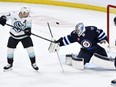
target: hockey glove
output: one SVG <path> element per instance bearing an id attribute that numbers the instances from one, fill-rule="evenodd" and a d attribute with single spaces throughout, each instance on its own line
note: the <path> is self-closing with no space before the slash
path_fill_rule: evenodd
<path id="1" fill-rule="evenodd" d="M 100 40 L 100 44 L 101 44 L 107 47 L 110 47 L 107 41 L 106 40 L 102 40 L 101 42 Z"/>
<path id="2" fill-rule="evenodd" d="M 101 43 L 99 44 L 104 44 L 108 41 L 105 40 L 103 40 L 99 42 Z"/>
<path id="3" fill-rule="evenodd" d="M 31 28 L 26 28 L 24 31 L 25 34 L 29 36 L 31 35 Z"/>
<path id="4" fill-rule="evenodd" d="M 5 17 L 4 15 L 0 17 L 0 23 L 3 27 L 5 25 L 7 20 L 6 15 Z"/>
<path id="5" fill-rule="evenodd" d="M 100 46 L 101 46 L 107 50 L 109 52 L 110 51 L 110 47 L 109 43 L 105 40 L 101 40 L 103 41 L 100 41 Z"/>
<path id="6" fill-rule="evenodd" d="M 59 43 L 59 40 L 55 40 L 54 43 Z"/>
<path id="7" fill-rule="evenodd" d="M 52 53 L 58 51 L 59 51 L 59 45 L 56 43 L 51 42 L 49 47 L 48 50 L 51 54 Z"/>
<path id="8" fill-rule="evenodd" d="M 62 46 L 60 44 L 60 39 L 58 40 L 54 40 L 54 43 L 60 45 L 58 46 Z"/>

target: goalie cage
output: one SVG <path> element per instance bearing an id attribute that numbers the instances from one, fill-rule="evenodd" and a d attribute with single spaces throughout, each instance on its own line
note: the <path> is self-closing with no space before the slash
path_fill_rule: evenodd
<path id="1" fill-rule="evenodd" d="M 113 22 L 114 18 L 115 16 L 116 18 L 116 6 L 114 5 L 107 5 L 107 31 L 108 41 L 110 45 L 110 47 L 115 48 L 116 48 L 116 33 L 115 35 L 116 31 L 116 26 L 114 24 L 114 20 Z"/>

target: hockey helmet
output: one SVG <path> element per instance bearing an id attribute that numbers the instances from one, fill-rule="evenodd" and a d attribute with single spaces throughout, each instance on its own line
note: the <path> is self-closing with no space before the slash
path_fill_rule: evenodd
<path id="1" fill-rule="evenodd" d="M 30 8 L 27 6 L 25 5 L 21 7 L 20 12 L 21 12 L 24 13 L 22 12 L 29 13 L 30 13 Z"/>
<path id="2" fill-rule="evenodd" d="M 81 36 L 85 30 L 84 24 L 83 23 L 79 23 L 75 26 L 75 30 L 79 37 L 80 36 Z"/>

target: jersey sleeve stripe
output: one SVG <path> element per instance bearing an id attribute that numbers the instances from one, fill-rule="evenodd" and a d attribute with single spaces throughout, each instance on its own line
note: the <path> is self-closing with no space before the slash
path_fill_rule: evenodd
<path id="1" fill-rule="evenodd" d="M 99 35 L 98 39 L 101 40 L 105 38 L 106 36 L 104 32 L 103 32 Z"/>
<path id="2" fill-rule="evenodd" d="M 103 32 L 97 37 L 100 38 L 106 33 Z"/>
<path id="3" fill-rule="evenodd" d="M 63 41 L 64 45 L 68 45 L 70 43 L 67 36 L 63 38 Z"/>
<path id="4" fill-rule="evenodd" d="M 103 36 L 100 38 L 98 39 L 100 40 L 104 39 L 106 36 L 105 34 L 104 36 Z"/>
<path id="5" fill-rule="evenodd" d="M 68 36 L 65 37 L 68 44 L 70 44 L 70 42 L 68 38 Z"/>

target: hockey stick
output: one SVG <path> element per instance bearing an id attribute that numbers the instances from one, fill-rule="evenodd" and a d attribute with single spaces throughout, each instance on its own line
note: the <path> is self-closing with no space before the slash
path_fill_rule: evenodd
<path id="1" fill-rule="evenodd" d="M 50 42 L 55 43 L 54 41 L 48 39 L 41 36 L 37 35 L 33 33 L 30 34 L 37 37 L 38 37 L 45 40 Z"/>
<path id="2" fill-rule="evenodd" d="M 6 23 L 6 25 L 11 27 L 13 28 L 20 29 L 18 28 L 17 28 L 14 26 Z"/>
<path id="3" fill-rule="evenodd" d="M 63 73 L 64 73 L 64 71 L 60 58 L 59 54 L 57 50 L 54 51 L 56 51 L 59 62 Z M 54 39 L 50 26 L 48 22 L 47 23 L 51 36 L 53 39 L 54 41 Z"/>
<path id="4" fill-rule="evenodd" d="M 30 34 L 37 37 L 38 37 L 47 41 L 55 43 L 54 42 L 54 41 L 48 39 L 41 36 L 37 35 L 33 33 Z M 9 26 L 13 28 L 19 29 L 21 28 L 18 28 L 12 25 L 8 24 L 5 25 Z M 23 31 L 23 30 L 22 29 L 22 31 Z"/>

